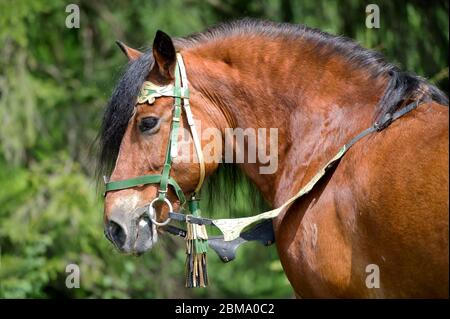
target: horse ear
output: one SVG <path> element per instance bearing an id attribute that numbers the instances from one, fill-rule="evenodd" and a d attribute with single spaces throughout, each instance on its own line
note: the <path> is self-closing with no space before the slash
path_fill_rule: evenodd
<path id="1" fill-rule="evenodd" d="M 164 77 L 168 79 L 173 79 L 174 67 L 176 63 L 176 53 L 174 45 L 169 35 L 159 30 L 156 33 L 155 38 L 153 44 L 153 54 L 155 59 L 156 65 L 160 74 Z"/>
<path id="2" fill-rule="evenodd" d="M 142 54 L 143 53 L 135 49 L 129 47 L 122 42 L 120 41 L 116 41 L 116 43 L 122 51 L 128 58 L 131 61 L 133 61 L 139 58 Z"/>

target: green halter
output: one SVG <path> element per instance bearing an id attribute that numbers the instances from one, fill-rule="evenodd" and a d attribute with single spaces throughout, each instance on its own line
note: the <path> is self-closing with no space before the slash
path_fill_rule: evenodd
<path id="1" fill-rule="evenodd" d="M 171 128 L 163 167 L 161 174 L 139 176 L 134 178 L 117 181 L 106 182 L 105 194 L 111 191 L 121 190 L 149 184 L 159 184 L 158 196 L 148 204 L 148 215 L 153 224 L 157 226 L 166 226 L 170 221 L 174 213 L 171 202 L 167 198 L 168 185 L 172 186 L 182 206 L 187 202 L 183 192 L 178 184 L 170 175 L 173 160 L 177 155 L 177 144 L 182 108 L 185 112 L 200 166 L 200 174 L 198 183 L 189 201 L 189 209 L 192 215 L 186 215 L 186 222 L 188 227 L 186 235 L 186 287 L 205 287 L 208 282 L 206 263 L 206 255 L 208 248 L 208 237 L 205 225 L 201 225 L 190 223 L 189 217 L 200 218 L 199 200 L 195 197 L 200 190 L 205 177 L 205 165 L 199 137 L 197 133 L 189 102 L 189 93 L 186 72 L 181 54 L 176 55 L 175 78 L 174 85 L 159 86 L 149 81 L 144 82 L 136 102 L 140 104 L 146 103 L 153 104 L 157 97 L 174 97 Z M 165 221 L 161 222 L 156 221 L 155 211 L 153 206 L 156 201 L 164 201 L 169 208 L 169 216 Z"/>
<path id="2" fill-rule="evenodd" d="M 171 129 L 168 144 L 166 151 L 164 165 L 161 174 L 145 175 L 118 181 L 112 181 L 105 183 L 105 193 L 112 191 L 121 190 L 149 184 L 159 184 L 158 197 L 158 201 L 164 201 L 166 197 L 169 185 L 173 187 L 175 193 L 179 200 L 181 205 L 186 204 L 186 199 L 181 188 L 175 180 L 170 175 L 172 165 L 172 161 L 177 155 L 177 142 L 182 110 L 182 102 L 191 131 L 200 165 L 200 179 L 192 197 L 195 198 L 195 194 L 199 192 L 204 179 L 204 163 L 200 144 L 194 123 L 189 101 L 189 92 L 184 64 L 181 55 L 177 53 L 177 62 L 175 68 L 175 81 L 174 85 L 160 86 L 148 81 L 144 82 L 137 100 L 137 104 L 142 104 L 144 103 L 153 104 L 156 98 L 164 96 L 174 98 Z"/>

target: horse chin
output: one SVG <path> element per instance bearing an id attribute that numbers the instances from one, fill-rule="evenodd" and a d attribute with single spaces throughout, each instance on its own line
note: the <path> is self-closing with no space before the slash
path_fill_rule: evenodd
<path id="1" fill-rule="evenodd" d="M 156 243 L 158 239 L 158 234 L 155 225 L 149 221 L 145 219 L 141 219 L 138 224 L 138 228 L 136 240 L 135 240 L 133 252 L 137 255 L 141 255 L 145 252 L 150 250 Z"/>

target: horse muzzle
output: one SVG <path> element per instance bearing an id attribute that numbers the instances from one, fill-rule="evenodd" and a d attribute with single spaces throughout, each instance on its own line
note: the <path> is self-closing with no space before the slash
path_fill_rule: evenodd
<path id="1" fill-rule="evenodd" d="M 104 233 L 108 240 L 110 240 L 119 251 L 125 253 L 139 255 L 151 249 L 157 241 L 158 237 L 156 225 L 152 223 L 147 214 L 147 207 L 142 207 L 130 212 L 119 209 L 114 209 L 105 223 Z"/>

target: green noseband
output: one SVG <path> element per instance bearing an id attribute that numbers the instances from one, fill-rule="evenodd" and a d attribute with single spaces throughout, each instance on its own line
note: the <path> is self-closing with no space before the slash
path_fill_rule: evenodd
<path id="1" fill-rule="evenodd" d="M 129 188 L 151 184 L 156 184 L 161 183 L 162 175 L 143 175 L 145 176 L 140 176 L 133 178 L 118 181 L 114 181 L 106 183 L 105 193 L 110 191 L 127 189 Z M 168 185 L 172 186 L 179 200 L 181 205 L 184 205 L 186 201 L 184 194 L 181 188 L 178 184 L 173 178 L 169 176 L 167 181 Z"/>

